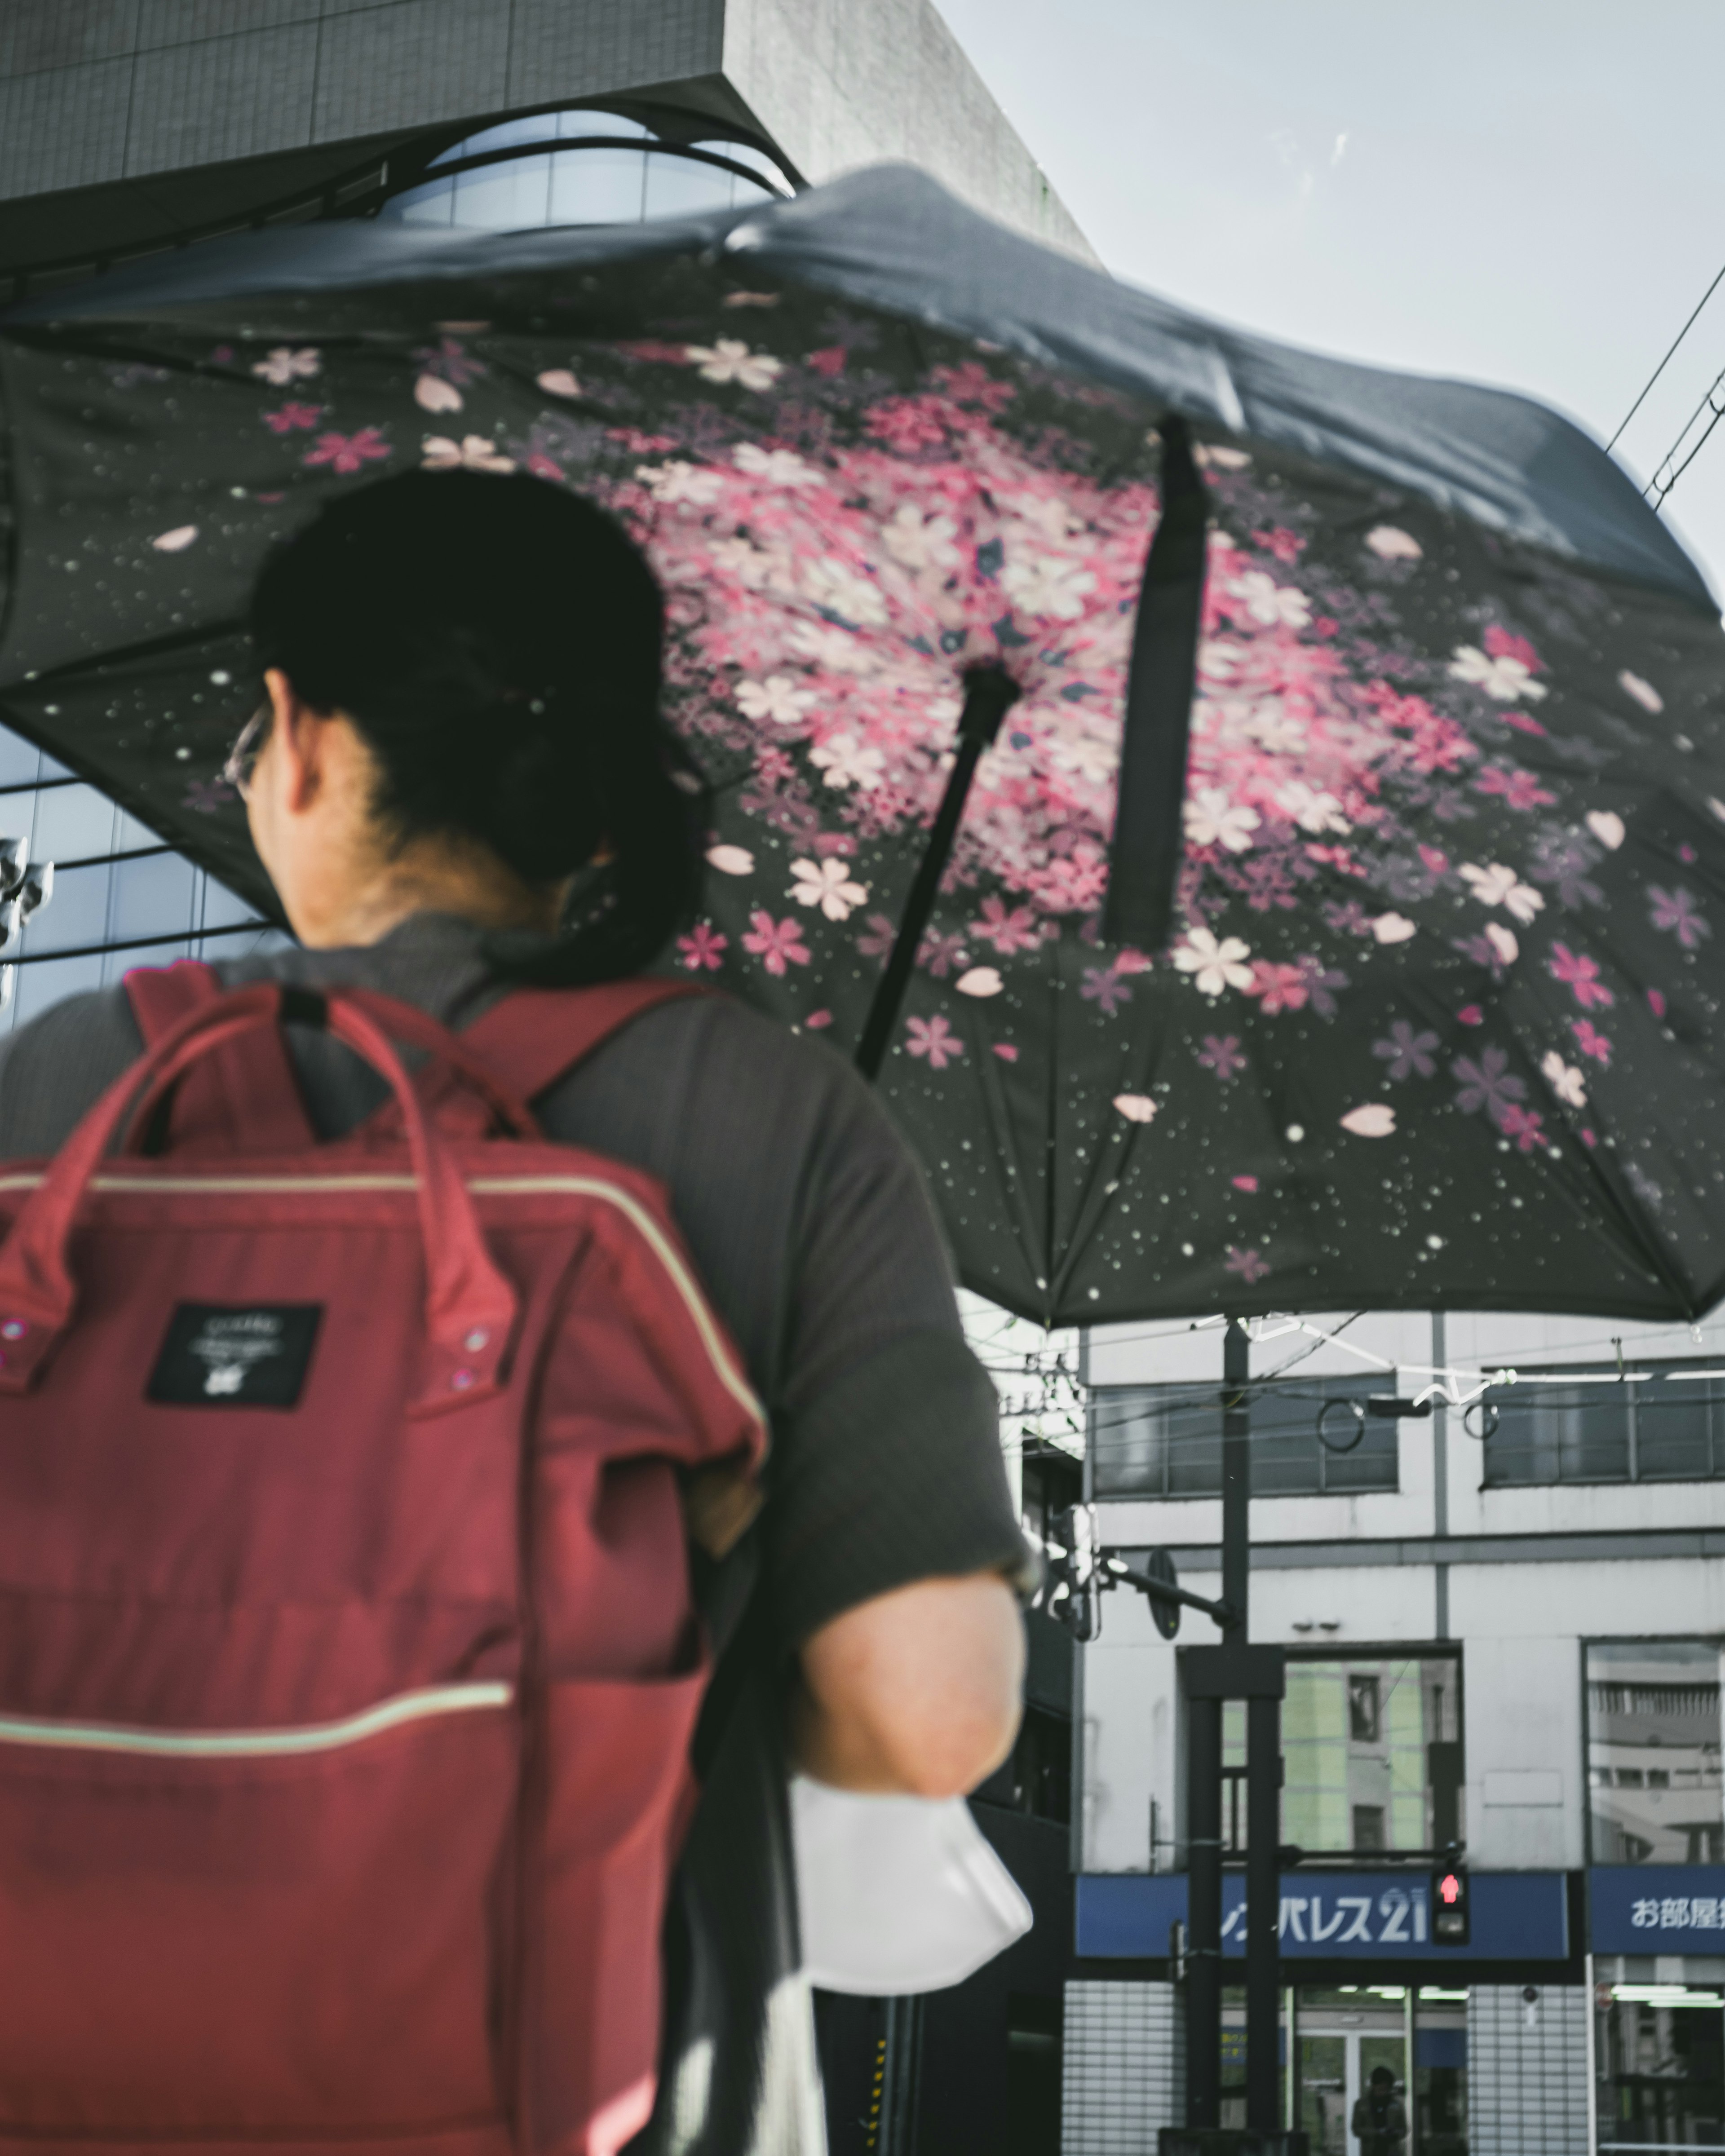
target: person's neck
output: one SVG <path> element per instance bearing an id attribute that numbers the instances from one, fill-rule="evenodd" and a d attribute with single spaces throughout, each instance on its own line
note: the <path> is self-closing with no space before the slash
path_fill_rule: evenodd
<path id="1" fill-rule="evenodd" d="M 439 840 L 422 844 L 362 873 L 334 882 L 321 891 L 302 893 L 293 911 L 293 927 L 301 942 L 311 948 L 357 947 L 377 944 L 412 916 L 426 911 L 449 915 L 490 929 L 531 929 L 555 932 L 563 898 L 561 887 L 534 885 L 516 875 L 494 857 L 479 861 L 464 855 L 458 844 Z"/>

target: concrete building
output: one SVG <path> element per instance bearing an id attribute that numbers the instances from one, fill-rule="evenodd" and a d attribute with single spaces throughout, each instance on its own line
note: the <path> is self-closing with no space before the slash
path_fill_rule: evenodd
<path id="1" fill-rule="evenodd" d="M 783 194 L 864 163 L 898 157 L 919 162 L 979 208 L 1050 243 L 1093 259 L 1076 226 L 927 0 L 8 0 L 0 10 L 0 304 L 144 253 L 248 225 L 357 216 L 482 228 L 640 220 Z M 0 1029 L 144 960 L 241 951 L 270 937 L 250 910 L 69 771 L 0 726 L 0 834 L 28 842 L 31 861 L 59 865 L 52 901 L 27 917 L 0 865 Z"/>
<path id="2" fill-rule="evenodd" d="M 1255 1408 L 1251 1637 L 1288 1650 L 1281 1838 L 1307 1853 L 1282 1879 L 1286 2098 L 1317 2151 L 1345 2156 L 1352 2102 L 1378 2063 L 1409 2086 L 1417 2148 L 1427 2156 L 1517 2156 L 1717 2144 L 1725 2116 L 1725 1825 L 1722 1816 L 1720 1650 L 1725 1635 L 1725 1322 L 1664 1328 L 1594 1319 L 1454 1315 L 1312 1317 L 1307 1331 L 1266 1322 L 1252 1363 L 1266 1381 Z M 1184 1917 L 1183 1753 L 1178 1657 L 1135 1596 L 1106 1595 L 1101 1637 L 1081 1651 L 1076 1714 L 1077 1978 L 1066 1995 L 1065 2148 L 1074 2156 L 1135 2156 L 1181 2115 L 1180 1997 L 1168 1958 L 1170 1923 Z M 1106 1547 L 1172 1549 L 1184 1585 L 1219 1594 L 1220 1327 L 1101 1330 L 1090 1338 L 1087 1484 Z M 1428 1892 L 1434 1851 L 1465 1840 L 1473 1927 L 1466 1948 L 1432 1941 Z M 1417 1419 L 1366 1412 L 1368 1399 L 1415 1399 L 1437 1368 L 1499 1374 L 1473 1405 Z M 1244 1806 L 1224 1803 L 1224 1837 L 1243 1849 Z M 1180 1645 L 1214 1636 L 1189 1612 Z M 1229 1731 L 1228 1762 L 1244 1764 L 1244 1728 Z"/>

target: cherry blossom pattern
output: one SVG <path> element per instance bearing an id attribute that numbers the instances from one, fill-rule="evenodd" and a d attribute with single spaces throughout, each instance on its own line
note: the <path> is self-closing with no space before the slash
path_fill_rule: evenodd
<path id="1" fill-rule="evenodd" d="M 1247 1285 L 1252 1285 L 1268 1276 L 1272 1268 L 1257 1250 L 1229 1245 L 1224 1260 L 1224 1270 Z"/>
<path id="2" fill-rule="evenodd" d="M 1693 949 L 1712 935 L 1712 927 L 1698 911 L 1699 902 L 1692 893 L 1680 886 L 1669 891 L 1656 885 L 1649 885 L 1647 896 L 1651 902 L 1650 918 L 1654 929 L 1673 933 L 1684 950 Z"/>
<path id="3" fill-rule="evenodd" d="M 1197 1062 L 1225 1084 L 1247 1068 L 1247 1059 L 1242 1052 L 1238 1036 L 1208 1034 L 1204 1037 L 1197 1055 Z"/>
<path id="4" fill-rule="evenodd" d="M 829 858 L 819 860 L 795 860 L 789 865 L 794 881 L 788 894 L 801 906 L 818 907 L 827 919 L 840 922 L 868 898 L 868 886 L 852 880 L 845 863 L 840 859 Z"/>
<path id="5" fill-rule="evenodd" d="M 1184 941 L 1170 953 L 1177 970 L 1191 976 L 1199 992 L 1212 998 L 1219 997 L 1226 987 L 1250 991 L 1255 978 L 1253 967 L 1247 963 L 1250 949 L 1242 940 L 1230 937 L 1219 939 L 1209 929 L 1199 927 L 1189 930 Z"/>
<path id="6" fill-rule="evenodd" d="M 1464 1057 L 1451 1062 L 1451 1073 L 1460 1088 L 1454 1105 L 1464 1114 L 1473 1114 L 1485 1108 L 1491 1121 L 1502 1127 L 1504 1116 L 1526 1098 L 1526 1082 L 1509 1071 L 1509 1057 L 1503 1049 L 1490 1045 L 1483 1047 L 1477 1060 Z"/>
<path id="7" fill-rule="evenodd" d="M 1566 943 L 1554 941 L 1548 963 L 1551 973 L 1557 981 L 1569 987 L 1578 1003 L 1584 1009 L 1610 1007 L 1616 1001 L 1613 991 L 1599 978 L 1601 969 L 1598 962 L 1589 955 L 1573 952 Z"/>
<path id="8" fill-rule="evenodd" d="M 718 971 L 723 965 L 723 954 L 729 944 L 729 938 L 716 930 L 709 921 L 697 921 L 688 932 L 677 937 L 678 963 L 690 971 Z"/>
<path id="9" fill-rule="evenodd" d="M 751 930 L 742 937 L 743 947 L 760 958 L 767 973 L 776 977 L 784 977 L 789 965 L 806 966 L 811 963 L 812 955 L 803 938 L 803 927 L 793 915 L 777 922 L 767 911 L 759 908 L 751 913 Z"/>
<path id="10" fill-rule="evenodd" d="M 1613 1045 L 1609 1039 L 1596 1029 L 1591 1021 L 1584 1019 L 1569 1020 L 1571 1030 L 1575 1034 L 1579 1052 L 1603 1065 L 1609 1065 Z"/>
<path id="11" fill-rule="evenodd" d="M 937 1015 L 927 1020 L 913 1016 L 906 1021 L 907 1051 L 911 1057 L 926 1058 L 931 1068 L 937 1072 L 964 1054 L 964 1044 L 943 1016 Z"/>
<path id="12" fill-rule="evenodd" d="M 1409 1020 L 1400 1019 L 1391 1022 L 1388 1038 L 1378 1040 L 1372 1044 L 1372 1055 L 1387 1063 L 1387 1077 L 1399 1083 L 1415 1075 L 1428 1079 L 1435 1074 L 1434 1055 L 1440 1045 L 1439 1035 L 1431 1030 L 1417 1029 Z"/>
<path id="13" fill-rule="evenodd" d="M 263 359 L 252 364 L 252 374 L 277 388 L 287 388 L 300 381 L 314 377 L 321 372 L 322 365 L 321 352 L 314 348 L 293 348 L 283 346 L 269 351 Z"/>
<path id="14" fill-rule="evenodd" d="M 362 470 L 367 464 L 388 459 L 393 449 L 379 427 L 367 425 L 349 434 L 328 430 L 320 435 L 301 460 L 308 467 L 326 466 L 337 475 L 348 475 Z"/>
<path id="15" fill-rule="evenodd" d="M 323 407 L 290 400 L 279 408 L 264 413 L 263 418 L 264 425 L 274 434 L 282 436 L 295 431 L 309 431 L 316 427 L 323 414 Z"/>

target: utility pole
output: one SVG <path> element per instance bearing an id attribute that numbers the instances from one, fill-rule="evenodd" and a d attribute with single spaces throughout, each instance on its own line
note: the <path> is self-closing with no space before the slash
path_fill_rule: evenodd
<path id="1" fill-rule="evenodd" d="M 1250 1337 L 1243 1323 L 1234 1319 L 1224 1333 L 1222 1406 L 1222 1643 L 1182 1651 L 1179 1669 L 1187 1704 L 1189 1917 L 1187 2000 L 1187 2128 L 1164 2132 L 1163 2156 L 1183 2156 L 1191 2150 L 1220 2151 L 1235 2138 L 1220 2138 L 1222 1964 L 1222 1720 L 1226 1700 L 1247 1702 L 1246 2030 L 1246 2133 L 1236 2145 L 1249 2148 L 1300 2148 L 1304 2138 L 1282 2138 L 1279 2102 L 1280 1720 L 1285 1687 L 1284 1650 L 1249 1644 L 1250 1493 Z"/>

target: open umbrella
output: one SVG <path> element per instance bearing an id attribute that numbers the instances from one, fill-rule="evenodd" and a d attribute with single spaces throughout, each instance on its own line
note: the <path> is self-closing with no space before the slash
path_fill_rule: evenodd
<path id="1" fill-rule="evenodd" d="M 1692 1314 L 1725 1286 L 1725 1114 L 1716 1043 L 1725 849 L 1718 617 L 1699 577 L 1623 475 L 1562 419 L 1515 398 L 1338 366 L 1217 330 L 1004 233 L 911 173 L 887 170 L 760 211 L 657 227 L 478 237 L 334 223 L 210 243 L 38 300 L 0 321 L 12 545 L 0 677 L 4 715 L 230 881 L 268 902 L 219 762 L 252 693 L 236 621 L 260 551 L 330 492 L 409 464 L 526 469 L 609 501 L 645 541 L 670 596 L 672 708 L 719 803 L 707 912 L 669 958 L 849 1050 L 860 1040 L 956 757 L 975 775 L 926 924 L 900 955 L 906 994 L 875 1014 L 880 1084 L 927 1164 L 967 1282 L 1045 1322 L 1373 1302 Z M 1180 854 L 1185 703 L 1203 592 Z M 1189 512 L 1163 520 L 1163 459 Z"/>

